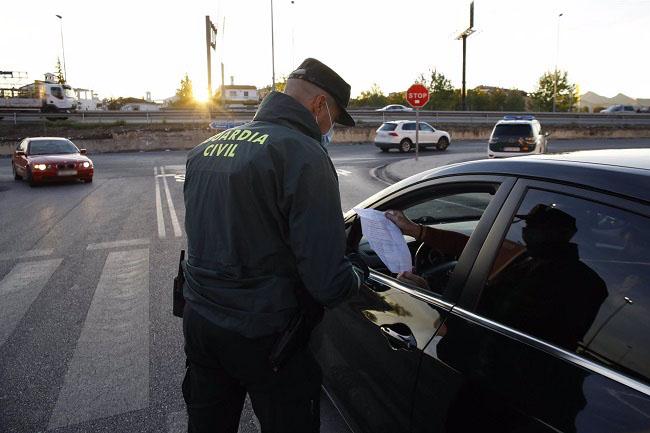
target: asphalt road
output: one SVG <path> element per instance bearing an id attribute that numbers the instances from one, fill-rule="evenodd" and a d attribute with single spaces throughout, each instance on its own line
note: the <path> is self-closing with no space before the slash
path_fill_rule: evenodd
<path id="1" fill-rule="evenodd" d="M 170 285 L 176 271 L 178 251 L 185 246 L 183 197 L 184 151 L 91 155 L 97 168 L 93 184 L 65 184 L 30 188 L 26 183 L 13 181 L 9 159 L 0 159 L 0 379 L 0 432 L 182 432 L 186 424 L 185 411 L 180 389 L 184 368 L 181 321 L 171 315 Z M 329 150 L 339 175 L 342 206 L 345 210 L 386 186 L 386 181 L 372 176 L 373 169 L 413 155 L 396 153 L 382 154 L 371 145 L 335 145 Z M 447 152 L 425 151 L 421 156 L 430 158 L 432 167 L 462 158 L 485 157 L 485 142 L 452 143 Z M 550 150 L 561 151 L 577 148 L 593 148 L 650 146 L 650 139 L 551 142 Z M 345 428 L 331 405 L 323 399 L 322 432 L 342 432 Z M 248 402 L 241 420 L 240 432 L 259 432 L 259 427 Z"/>

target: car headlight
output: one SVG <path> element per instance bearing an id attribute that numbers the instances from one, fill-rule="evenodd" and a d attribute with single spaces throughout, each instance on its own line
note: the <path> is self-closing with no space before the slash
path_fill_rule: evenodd
<path id="1" fill-rule="evenodd" d="M 46 170 L 47 166 L 44 164 L 35 164 L 34 167 L 36 169 L 42 171 Z"/>
<path id="2" fill-rule="evenodd" d="M 82 165 L 83 168 L 88 168 L 90 167 L 90 163 L 86 161 L 87 162 L 83 162 Z"/>

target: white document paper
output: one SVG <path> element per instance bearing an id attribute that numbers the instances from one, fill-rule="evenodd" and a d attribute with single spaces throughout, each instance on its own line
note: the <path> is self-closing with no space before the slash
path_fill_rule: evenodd
<path id="1" fill-rule="evenodd" d="M 391 272 L 396 273 L 407 271 L 412 271 L 412 264 L 411 255 L 400 229 L 381 212 L 373 209 L 363 209 L 355 208 L 354 211 L 361 217 L 361 225 L 363 234 L 368 241 L 371 247 Z"/>

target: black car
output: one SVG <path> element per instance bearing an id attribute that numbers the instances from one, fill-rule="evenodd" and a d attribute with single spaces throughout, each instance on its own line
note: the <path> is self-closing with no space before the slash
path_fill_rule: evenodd
<path id="1" fill-rule="evenodd" d="M 424 172 L 394 185 L 363 202 L 359 207 L 402 210 L 409 219 L 432 228 L 440 242 L 422 243 L 407 237 L 416 273 L 427 279 L 427 287 L 418 287 L 396 280 L 363 238 L 356 213 L 346 213 L 349 249 L 358 249 L 372 269 L 370 279 L 353 298 L 328 312 L 314 334 L 313 347 L 323 369 L 325 389 L 354 432 L 650 432 L 650 149 L 593 151 L 468 162 Z"/>

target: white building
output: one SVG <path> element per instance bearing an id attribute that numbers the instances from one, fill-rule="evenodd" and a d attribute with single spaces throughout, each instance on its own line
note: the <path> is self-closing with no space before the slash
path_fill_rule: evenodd
<path id="1" fill-rule="evenodd" d="M 150 102 L 152 103 L 129 103 L 122 106 L 120 110 L 123 111 L 160 111 L 161 107 L 161 104 Z"/>
<path id="2" fill-rule="evenodd" d="M 259 102 L 259 95 L 256 87 L 251 85 L 236 85 L 232 84 L 223 86 L 222 93 L 225 104 L 230 106 L 237 105 L 257 105 Z"/>

